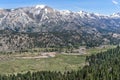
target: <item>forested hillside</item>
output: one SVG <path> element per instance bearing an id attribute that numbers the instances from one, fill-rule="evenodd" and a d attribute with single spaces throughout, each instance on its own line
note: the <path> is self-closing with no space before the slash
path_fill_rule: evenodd
<path id="1" fill-rule="evenodd" d="M 28 49 L 35 48 L 58 48 L 56 49 L 65 48 L 79 48 L 81 46 L 86 46 L 87 48 L 92 47 L 94 47 L 106 44 L 119 44 L 120 42 L 120 38 L 113 36 L 116 34 L 102 34 L 102 35 L 97 33 L 97 32 L 88 33 L 88 32 L 81 31 L 81 32 L 72 31 L 66 30 L 68 31 L 56 32 L 35 32 L 31 33 L 23 32 L 17 32 L 9 30 L 0 30 L 0 51 L 5 52 L 5 51 L 9 52 L 18 51 L 24 51 Z"/>
<path id="2" fill-rule="evenodd" d="M 23 74 L 19 74 L 19 73 L 15 75 L 6 75 L 8 76 L 2 75 L 0 76 L 0 80 L 120 80 L 120 62 L 119 64 L 120 60 L 120 48 L 119 46 L 114 49 L 110 49 L 105 52 L 101 52 L 95 55 L 93 55 L 86 57 L 86 65 L 83 69 L 76 71 L 67 71 L 63 73 L 59 72 L 44 71 L 32 72 L 28 72 Z"/>

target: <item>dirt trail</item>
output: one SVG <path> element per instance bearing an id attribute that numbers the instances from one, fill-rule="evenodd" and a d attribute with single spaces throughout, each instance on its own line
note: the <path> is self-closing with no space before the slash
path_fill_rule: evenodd
<path id="1" fill-rule="evenodd" d="M 56 53 L 54 52 L 48 52 L 44 53 L 39 54 L 41 55 L 31 57 L 31 56 L 26 57 L 25 55 L 25 57 L 21 56 L 17 56 L 16 58 L 18 58 L 22 59 L 20 58 L 25 59 L 33 59 L 46 58 L 55 57 Z"/>

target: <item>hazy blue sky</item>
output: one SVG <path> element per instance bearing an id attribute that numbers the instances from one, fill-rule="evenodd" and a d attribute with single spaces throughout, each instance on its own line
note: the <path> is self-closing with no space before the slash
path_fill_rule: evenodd
<path id="1" fill-rule="evenodd" d="M 34 5 L 43 4 L 47 5 L 56 9 L 65 10 L 79 11 L 84 10 L 82 11 L 94 12 L 104 14 L 111 14 L 117 12 L 119 12 L 120 10 L 119 4 L 120 0 L 0 0 L 0 8 L 14 8 L 19 7 L 30 6 Z"/>

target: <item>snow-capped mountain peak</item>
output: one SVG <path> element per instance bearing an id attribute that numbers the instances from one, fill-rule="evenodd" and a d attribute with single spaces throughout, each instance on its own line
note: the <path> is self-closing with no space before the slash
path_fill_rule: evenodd
<path id="1" fill-rule="evenodd" d="M 36 5 L 35 8 L 41 8 L 42 9 L 46 7 L 45 5 Z"/>
<path id="2" fill-rule="evenodd" d="M 88 12 L 82 11 L 78 11 L 80 12 L 76 12 L 82 15 L 84 14 L 88 14 Z"/>
<path id="3" fill-rule="evenodd" d="M 114 13 L 110 16 L 112 17 L 116 17 L 116 18 L 120 17 L 120 13 Z"/>
<path id="4" fill-rule="evenodd" d="M 72 29 L 77 27 L 75 26 L 86 26 L 99 27 L 101 26 L 103 28 L 113 27 L 114 26 L 119 27 L 120 23 L 119 21 L 120 19 L 120 14 L 118 13 L 111 16 L 102 15 L 93 13 L 91 13 L 83 11 L 75 12 L 68 10 L 57 10 L 52 8 L 48 6 L 42 5 L 35 5 L 37 6 L 28 7 L 18 8 L 14 10 L 10 9 L 6 9 L 0 10 L 0 25 L 0 30 L 5 28 L 8 27 L 12 30 L 16 30 L 17 27 L 19 31 L 28 31 L 29 27 L 32 30 L 34 25 L 34 30 L 32 31 L 39 31 L 43 25 L 51 28 L 52 30 L 51 26 L 53 27 L 60 26 L 65 28 L 66 29 Z M 48 29 L 50 28 L 45 28 Z"/>
<path id="5" fill-rule="evenodd" d="M 71 13 L 73 12 L 69 10 L 61 10 L 60 13 L 66 15 L 70 14 Z"/>

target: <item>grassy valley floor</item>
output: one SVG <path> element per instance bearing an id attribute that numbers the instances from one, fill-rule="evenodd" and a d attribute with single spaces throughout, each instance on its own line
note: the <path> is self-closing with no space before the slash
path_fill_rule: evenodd
<path id="1" fill-rule="evenodd" d="M 94 48 L 88 49 L 85 51 L 89 54 L 78 55 L 74 55 L 70 54 L 72 55 L 68 54 L 70 55 L 64 54 L 60 54 L 60 53 L 55 55 L 55 57 L 43 58 L 22 58 L 25 56 L 30 57 L 34 57 L 40 55 L 37 53 L 27 53 L 19 54 L 15 53 L 17 54 L 5 55 L 0 55 L 0 74 L 6 74 L 21 73 L 29 71 L 62 71 L 62 72 L 70 70 L 76 70 L 83 67 L 85 64 L 85 62 L 86 56 L 97 53 L 98 52 L 102 51 L 106 51 L 107 49 L 115 47 L 116 46 L 108 46 L 104 48 Z M 19 59 L 18 57 L 19 55 Z"/>

